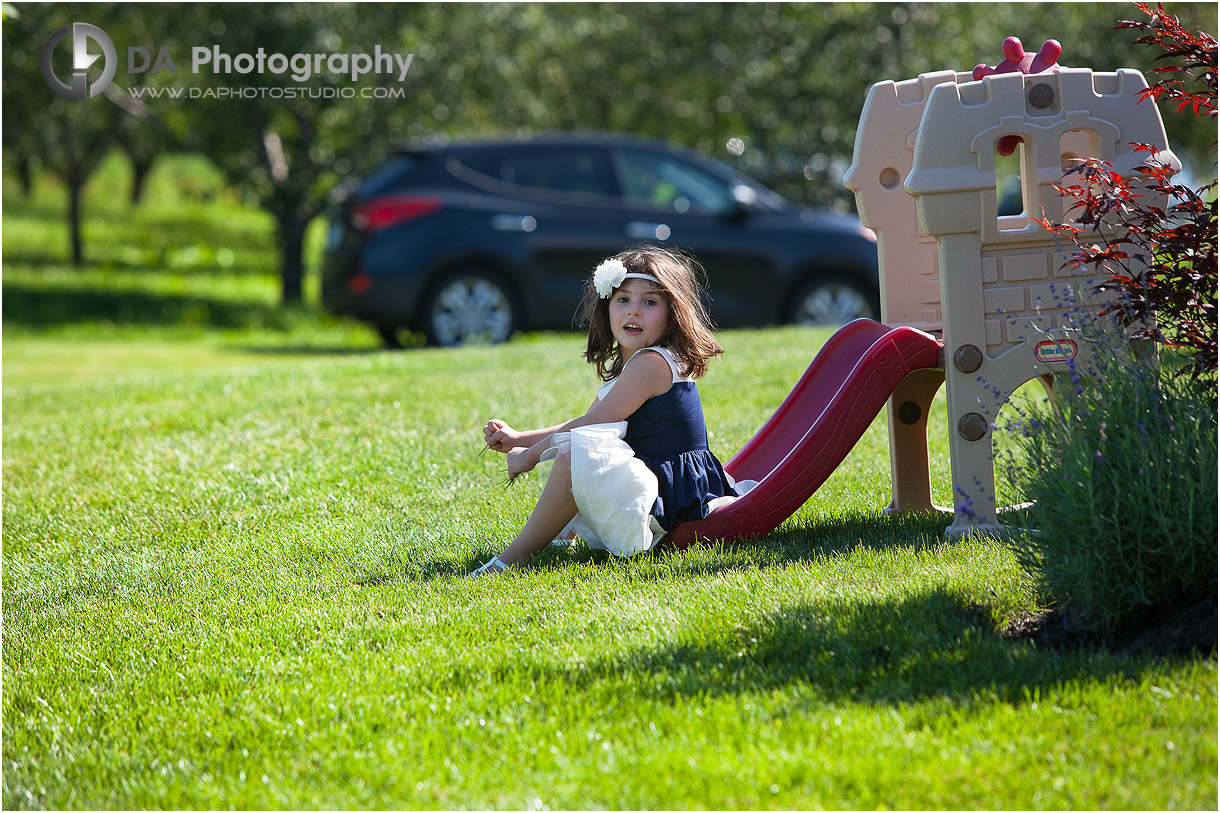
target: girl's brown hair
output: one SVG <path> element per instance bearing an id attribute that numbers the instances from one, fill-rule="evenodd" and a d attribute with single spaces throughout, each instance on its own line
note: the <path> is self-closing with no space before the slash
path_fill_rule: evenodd
<path id="1" fill-rule="evenodd" d="M 712 326 L 702 299 L 707 277 L 702 267 L 694 258 L 680 252 L 655 246 L 644 246 L 627 250 L 615 256 L 630 273 L 648 274 L 658 279 L 660 292 L 666 297 L 669 308 L 669 326 L 657 344 L 672 349 L 685 368 L 686 374 L 697 380 L 705 373 L 710 359 L 724 353 L 712 335 Z M 589 332 L 585 359 L 595 365 L 601 378 L 607 381 L 618 376 L 627 360 L 612 333 L 609 317 L 609 299 L 600 299 L 591 278 L 586 282 L 582 310 L 582 321 L 587 321 Z"/>

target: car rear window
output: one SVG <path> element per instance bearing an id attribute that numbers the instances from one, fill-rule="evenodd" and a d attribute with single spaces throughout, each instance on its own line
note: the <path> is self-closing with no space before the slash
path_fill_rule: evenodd
<path id="1" fill-rule="evenodd" d="M 357 188 L 357 195 L 364 198 L 380 194 L 399 185 L 404 178 L 418 163 L 418 159 L 412 155 L 402 154 L 396 156 L 376 170 L 363 180 Z"/>

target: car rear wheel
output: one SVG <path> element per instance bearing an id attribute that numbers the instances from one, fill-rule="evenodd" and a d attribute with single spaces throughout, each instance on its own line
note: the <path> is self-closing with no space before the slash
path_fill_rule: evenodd
<path id="1" fill-rule="evenodd" d="M 837 275 L 818 278 L 801 288 L 794 299 L 789 321 L 803 326 L 841 326 L 859 318 L 880 319 L 879 297 L 862 283 L 849 277 Z"/>
<path id="2" fill-rule="evenodd" d="M 455 346 L 467 344 L 493 344 L 506 341 L 516 328 L 518 313 L 510 289 L 504 281 L 495 275 L 481 271 L 463 271 L 446 277 L 431 293 L 424 307 L 424 329 L 430 343 L 442 346 Z"/>

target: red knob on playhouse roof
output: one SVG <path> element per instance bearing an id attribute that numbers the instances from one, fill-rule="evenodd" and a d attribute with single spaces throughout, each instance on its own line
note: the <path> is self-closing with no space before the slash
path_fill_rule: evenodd
<path id="1" fill-rule="evenodd" d="M 1014 73 L 1033 74 L 1060 70 L 1057 60 L 1062 50 L 1060 43 L 1053 39 L 1045 41 L 1037 54 L 1029 54 L 1025 52 L 1021 42 L 1017 37 L 1008 37 L 1002 45 L 1006 59 L 993 68 L 981 63 L 973 69 L 972 78 L 976 81 L 995 74 Z M 997 141 L 997 152 L 1001 155 L 1008 156 L 1014 152 L 1021 139 L 1015 136 L 1004 136 Z"/>
<path id="2" fill-rule="evenodd" d="M 981 63 L 974 68 L 972 75 L 975 81 L 994 74 L 1013 73 L 1033 74 L 1060 69 L 1057 61 L 1062 49 L 1060 43 L 1053 39 L 1045 41 L 1037 54 L 1030 54 L 1025 52 L 1021 42 L 1017 37 L 1008 37 L 1003 44 L 1003 51 L 1006 58 L 994 68 Z"/>

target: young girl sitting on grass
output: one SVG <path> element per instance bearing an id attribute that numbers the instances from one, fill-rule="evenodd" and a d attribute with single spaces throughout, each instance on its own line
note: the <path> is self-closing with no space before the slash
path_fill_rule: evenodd
<path id="1" fill-rule="evenodd" d="M 713 336 L 700 296 L 702 269 L 689 257 L 659 248 L 647 247 L 625 251 L 601 263 L 586 287 L 583 309 L 590 326 L 585 359 L 595 365 L 603 383 L 587 413 L 562 425 L 520 432 L 498 418 L 488 421 L 483 430 L 487 447 L 506 454 L 510 479 L 533 469 L 541 460 L 555 459 L 550 476 L 524 527 L 503 552 L 470 574 L 478 577 L 522 566 L 559 536 L 577 535 L 591 546 L 625 557 L 653 548 L 679 521 L 704 518 L 712 509 L 738 496 L 731 479 L 709 449 L 704 419 L 695 381 L 705 373 L 710 359 L 723 353 Z"/>

